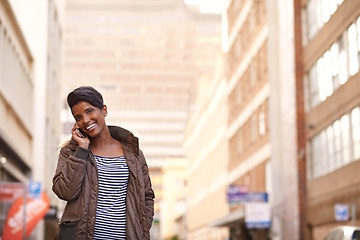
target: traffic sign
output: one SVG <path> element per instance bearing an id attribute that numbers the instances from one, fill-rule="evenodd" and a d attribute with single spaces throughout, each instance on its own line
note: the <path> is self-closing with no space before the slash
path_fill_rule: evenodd
<path id="1" fill-rule="evenodd" d="M 30 181 L 29 184 L 29 196 L 27 197 L 32 198 L 38 199 L 41 198 L 41 182 L 35 181 Z"/>
<path id="2" fill-rule="evenodd" d="M 348 221 L 349 219 L 349 205 L 345 204 L 335 204 L 334 208 L 335 212 L 335 220 L 338 221 Z"/>

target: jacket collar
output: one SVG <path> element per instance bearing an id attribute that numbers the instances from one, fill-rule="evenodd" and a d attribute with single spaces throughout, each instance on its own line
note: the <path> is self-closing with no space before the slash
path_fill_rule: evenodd
<path id="1" fill-rule="evenodd" d="M 133 149 L 134 153 L 138 156 L 139 156 L 139 145 L 138 138 L 134 136 L 131 132 L 123 128 L 116 126 L 108 126 L 111 136 L 115 139 L 119 141 L 126 147 Z"/>

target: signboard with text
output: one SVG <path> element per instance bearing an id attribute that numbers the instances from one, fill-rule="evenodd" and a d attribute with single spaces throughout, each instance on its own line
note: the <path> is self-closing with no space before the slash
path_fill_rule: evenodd
<path id="1" fill-rule="evenodd" d="M 245 223 L 247 228 L 250 229 L 255 229 L 270 228 L 271 220 L 271 212 L 269 203 L 265 202 L 250 202 L 245 204 Z"/>
<path id="2" fill-rule="evenodd" d="M 227 198 L 228 202 L 230 205 L 235 204 L 243 203 L 247 202 L 247 190 L 248 190 L 246 186 L 238 185 L 229 185 L 227 189 Z"/>
<path id="3" fill-rule="evenodd" d="M 20 183 L 2 182 L 4 183 L 0 183 L 0 202 L 12 202 L 16 199 L 24 195 L 25 189 L 25 188 L 24 184 Z"/>

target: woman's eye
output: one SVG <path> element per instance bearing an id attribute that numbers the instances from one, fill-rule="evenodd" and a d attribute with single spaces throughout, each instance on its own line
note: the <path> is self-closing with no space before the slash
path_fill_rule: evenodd
<path id="1" fill-rule="evenodd" d="M 93 110 L 94 109 L 89 109 L 85 112 L 87 113 L 91 113 Z"/>

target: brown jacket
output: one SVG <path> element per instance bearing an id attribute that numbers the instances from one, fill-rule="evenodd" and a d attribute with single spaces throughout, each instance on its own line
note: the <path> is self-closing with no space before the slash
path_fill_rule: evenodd
<path id="1" fill-rule="evenodd" d="M 57 239 L 74 239 L 78 240 L 93 239 L 97 204 L 98 190 L 98 176 L 96 164 L 94 157 L 91 151 L 77 146 L 76 141 L 70 141 L 68 145 L 64 146 L 60 151 L 57 167 L 53 180 L 53 190 L 56 195 L 67 202 L 64 212 L 60 221 L 59 229 Z M 127 239 L 131 240 L 142 239 L 150 239 L 149 230 L 152 224 L 154 211 L 154 193 L 152 189 L 147 165 L 143 154 L 138 145 L 138 139 L 128 131 L 122 128 L 109 125 L 109 129 L 112 136 L 123 144 L 123 148 L 129 170 L 129 176 L 126 203 L 126 231 Z"/>

